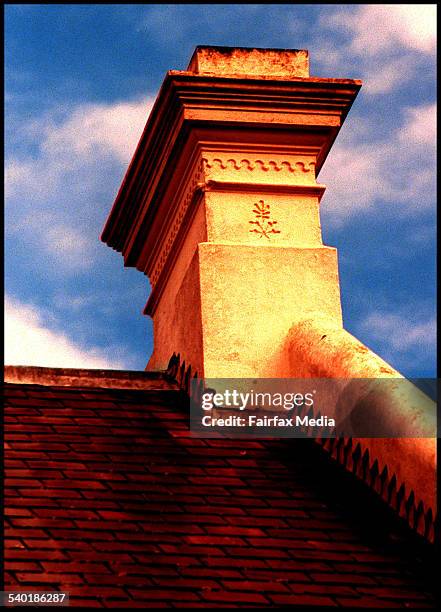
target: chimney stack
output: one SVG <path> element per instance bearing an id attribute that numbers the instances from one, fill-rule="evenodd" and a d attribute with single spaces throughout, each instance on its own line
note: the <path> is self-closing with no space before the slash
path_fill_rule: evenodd
<path id="1" fill-rule="evenodd" d="M 325 188 L 315 179 L 360 88 L 361 81 L 310 77 L 308 51 L 197 46 L 187 70 L 168 72 L 106 224 L 101 240 L 124 255 L 125 266 L 134 266 L 149 277 L 152 289 L 145 311 L 154 322 L 154 350 L 146 369 L 165 369 L 172 354 L 176 353 L 202 377 L 277 377 L 275 356 L 293 324 L 316 316 L 342 327 L 340 296 L 336 249 L 322 244 L 319 207 Z"/>

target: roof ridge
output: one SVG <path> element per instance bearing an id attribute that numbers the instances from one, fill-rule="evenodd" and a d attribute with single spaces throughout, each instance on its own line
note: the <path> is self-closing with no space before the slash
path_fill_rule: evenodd
<path id="1" fill-rule="evenodd" d="M 68 368 L 61 368 L 20 365 L 22 366 L 5 365 L 4 370 L 4 382 L 9 383 L 29 384 L 64 386 L 95 387 L 104 388 L 150 390 L 178 389 L 178 385 L 163 371 L 148 372 L 144 371 Z"/>

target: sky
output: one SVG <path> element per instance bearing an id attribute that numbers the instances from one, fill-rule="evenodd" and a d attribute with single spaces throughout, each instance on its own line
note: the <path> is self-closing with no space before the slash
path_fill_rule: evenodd
<path id="1" fill-rule="evenodd" d="M 328 187 L 320 205 L 324 243 L 338 248 L 344 327 L 408 378 L 435 376 L 435 233 L 435 77 L 436 5 L 169 4 L 9 5 L 5 7 L 5 360 L 6 364 L 144 370 L 153 345 L 151 321 L 142 313 L 150 288 L 147 277 L 132 268 L 124 268 L 122 256 L 100 242 L 99 236 L 167 69 L 185 70 L 196 45 L 215 45 L 309 49 L 312 76 L 363 79 L 363 85 L 318 179 Z"/>

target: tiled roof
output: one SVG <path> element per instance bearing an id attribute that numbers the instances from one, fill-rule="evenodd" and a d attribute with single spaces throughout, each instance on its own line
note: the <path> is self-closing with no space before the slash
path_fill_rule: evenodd
<path id="1" fill-rule="evenodd" d="M 401 607 L 433 607 L 430 582 L 431 546 L 408 531 L 365 487 L 329 459 L 325 451 L 309 440 L 229 440 L 193 438 L 189 433 L 187 397 L 162 381 L 160 390 L 114 389 L 17 383 L 6 385 L 6 589 L 69 591 L 72 605 L 114 606 L 222 607 L 299 605 Z"/>

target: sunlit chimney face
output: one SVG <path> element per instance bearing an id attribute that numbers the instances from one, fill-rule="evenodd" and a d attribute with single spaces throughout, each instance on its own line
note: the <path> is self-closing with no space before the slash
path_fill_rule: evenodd
<path id="1" fill-rule="evenodd" d="M 152 289 L 145 311 L 154 321 L 154 350 L 147 369 L 164 369 L 175 351 L 197 372 L 206 376 L 244 376 L 273 375 L 274 356 L 292 324 L 316 314 L 342 325 L 336 249 L 323 245 L 318 207 L 325 188 L 316 177 L 361 85 L 360 81 L 309 77 L 309 53 L 305 50 L 257 49 L 218 47 L 197 47 L 187 70 L 168 72 L 104 230 L 103 241 L 122 253 L 126 262 L 148 275 Z"/>

